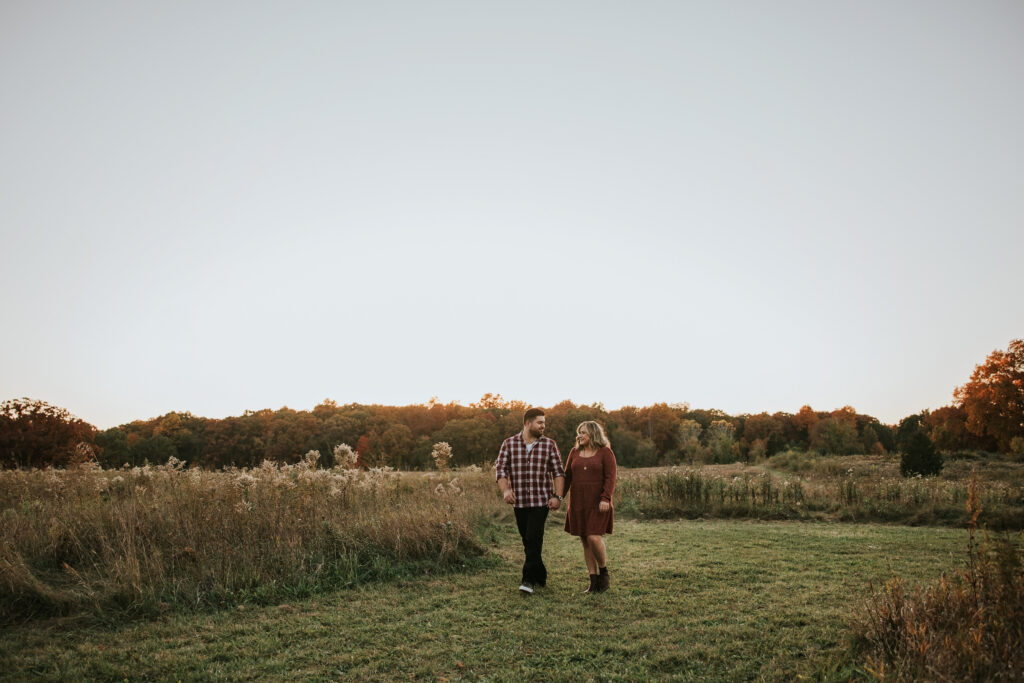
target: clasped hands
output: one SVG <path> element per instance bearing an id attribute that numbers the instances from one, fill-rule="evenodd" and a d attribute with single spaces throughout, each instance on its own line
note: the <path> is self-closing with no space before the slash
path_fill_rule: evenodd
<path id="1" fill-rule="evenodd" d="M 516 502 L 516 497 L 512 489 L 510 488 L 503 492 L 503 498 L 506 503 L 513 504 Z M 552 510 L 558 510 L 562 502 L 557 497 L 551 496 L 548 501 L 547 506 Z M 602 500 L 599 504 L 599 511 L 603 513 L 608 512 L 611 510 L 610 502 Z"/>

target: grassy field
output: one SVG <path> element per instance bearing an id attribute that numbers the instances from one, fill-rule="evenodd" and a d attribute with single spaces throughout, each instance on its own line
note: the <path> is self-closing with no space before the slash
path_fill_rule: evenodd
<path id="1" fill-rule="evenodd" d="M 1 677 L 18 680 L 57 679 L 207 680 L 214 679 L 316 679 L 561 680 L 671 678 L 685 680 L 793 680 L 801 676 L 839 680 L 867 676 L 848 655 L 851 613 L 867 597 L 869 581 L 882 582 L 894 571 L 909 580 L 929 580 L 964 562 L 966 532 L 956 529 L 811 522 L 703 521 L 620 521 L 608 542 L 613 589 L 600 597 L 581 595 L 587 581 L 578 542 L 560 530 L 561 514 L 550 518 L 545 550 L 550 587 L 527 599 L 515 592 L 522 549 L 510 521 L 488 530 L 492 561 L 471 571 L 368 584 L 267 607 L 248 605 L 197 613 L 171 612 L 161 617 L 107 625 L 87 622 L 35 621 L 4 630 L 0 645 Z"/>

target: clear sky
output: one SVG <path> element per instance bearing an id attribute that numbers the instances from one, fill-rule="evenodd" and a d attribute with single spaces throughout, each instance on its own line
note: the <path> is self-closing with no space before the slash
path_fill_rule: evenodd
<path id="1" fill-rule="evenodd" d="M 736 413 L 853 406 L 886 422 L 951 402 L 951 393 L 989 353 L 1024 332 L 1024 3 L 986 1 L 708 2 L 144 2 L 0 0 L 0 400 L 26 396 L 57 404 L 101 428 L 177 410 L 215 418 L 263 408 L 309 409 L 327 397 L 342 403 L 470 402 L 489 392 L 543 406 L 565 399 L 614 407 L 668 401 Z"/>

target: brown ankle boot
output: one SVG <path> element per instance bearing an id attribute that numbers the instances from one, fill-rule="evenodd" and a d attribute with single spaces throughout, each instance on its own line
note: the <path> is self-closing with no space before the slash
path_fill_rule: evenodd
<path id="1" fill-rule="evenodd" d="M 610 576 L 606 568 L 601 568 L 596 587 L 593 592 L 601 593 L 607 591 L 610 586 Z"/>
<path id="2" fill-rule="evenodd" d="M 587 590 L 584 591 L 585 594 L 590 593 L 596 592 L 599 581 L 599 574 L 590 574 L 590 584 Z"/>

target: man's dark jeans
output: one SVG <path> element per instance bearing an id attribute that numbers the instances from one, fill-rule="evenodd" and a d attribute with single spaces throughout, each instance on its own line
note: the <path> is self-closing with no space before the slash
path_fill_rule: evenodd
<path id="1" fill-rule="evenodd" d="M 525 552 L 525 560 L 522 572 L 522 581 L 543 587 L 546 583 L 547 571 L 541 557 L 542 552 L 544 529 L 549 507 L 514 508 L 517 526 L 522 539 Z"/>

